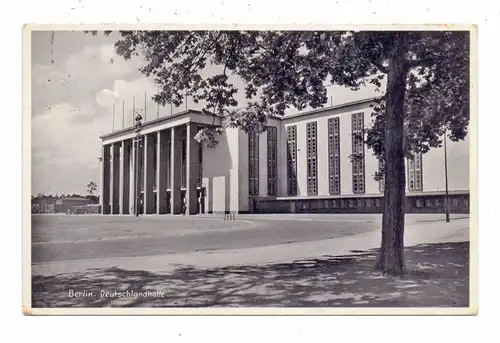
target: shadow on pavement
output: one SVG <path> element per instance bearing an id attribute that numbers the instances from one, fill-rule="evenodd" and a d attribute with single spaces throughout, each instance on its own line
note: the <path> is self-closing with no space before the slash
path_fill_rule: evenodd
<path id="1" fill-rule="evenodd" d="M 234 306 L 257 307 L 423 307 L 438 306 L 469 307 L 469 242 L 454 243 L 424 244 L 405 248 L 405 255 L 408 273 L 401 277 L 386 276 L 372 270 L 378 250 L 356 251 L 344 256 L 325 256 L 321 258 L 260 266 L 237 266 L 209 269 L 199 269 L 183 266 L 168 274 L 157 274 L 143 271 L 112 268 L 90 270 L 86 273 L 62 274 L 48 277 L 34 276 L 32 280 L 32 307 L 219 307 Z M 116 292 L 129 292 L 127 297 L 118 297 Z M 70 296 L 70 292 L 81 292 L 80 296 Z M 106 296 L 100 292 L 109 292 Z"/>

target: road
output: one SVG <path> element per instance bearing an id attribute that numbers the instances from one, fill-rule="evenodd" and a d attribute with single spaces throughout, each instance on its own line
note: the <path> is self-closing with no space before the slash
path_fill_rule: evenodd
<path id="1" fill-rule="evenodd" d="M 32 217 L 32 263 L 108 258 L 148 256 L 231 249 L 240 249 L 300 242 L 317 241 L 380 230 L 380 215 L 320 216 L 239 216 L 235 222 L 224 221 L 222 217 L 216 216 L 196 217 L 146 216 L 137 218 L 132 216 L 89 216 L 57 215 L 40 215 Z"/>

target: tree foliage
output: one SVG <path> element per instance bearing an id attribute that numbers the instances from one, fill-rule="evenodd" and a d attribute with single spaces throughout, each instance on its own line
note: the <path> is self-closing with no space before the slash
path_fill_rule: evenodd
<path id="1" fill-rule="evenodd" d="M 88 192 L 89 196 L 93 196 L 94 192 L 98 191 L 97 190 L 97 184 L 93 181 L 91 181 L 86 185 L 87 189 L 87 194 Z"/>
<path id="2" fill-rule="evenodd" d="M 404 121 L 405 142 L 404 147 L 406 156 L 411 158 L 413 153 L 426 153 L 432 148 L 441 147 L 443 135 L 447 131 L 447 137 L 453 141 L 463 140 L 467 133 L 469 118 L 469 52 L 468 33 L 460 32 L 442 32 L 430 34 L 418 40 L 415 48 L 418 54 L 409 53 L 413 58 L 407 78 L 407 86 L 405 100 Z M 374 109 L 372 116 L 374 120 L 371 127 L 366 131 L 366 143 L 383 161 L 384 149 L 384 116 L 386 108 L 385 95 L 378 102 Z"/>
<path id="3" fill-rule="evenodd" d="M 305 107 L 320 108 L 328 102 L 326 84 L 344 85 L 354 90 L 371 83 L 382 90 L 388 69 L 387 61 L 393 48 L 396 36 L 403 36 L 409 69 L 405 105 L 405 148 L 408 155 L 412 152 L 426 152 L 432 147 L 440 146 L 444 127 L 448 129 L 450 139 L 459 140 L 465 138 L 469 116 L 469 33 L 461 31 L 413 31 L 409 32 L 365 31 L 356 32 L 352 31 L 120 31 L 121 39 L 115 43 L 117 53 L 127 59 L 135 55 L 142 55 L 146 62 L 140 72 L 152 77 L 161 90 L 153 99 L 161 104 L 172 103 L 179 106 L 187 94 L 194 102 L 205 101 L 204 111 L 224 118 L 225 125 L 243 129 L 261 131 L 268 117 L 282 116 L 289 107 L 302 111 Z M 373 123 L 366 131 L 364 139 L 377 156 L 383 158 L 385 96 L 374 108 Z M 219 73 L 205 77 L 202 72 L 209 65 L 221 66 Z M 244 81 L 245 89 L 239 90 L 228 79 L 233 74 Z M 207 129 L 199 139 L 213 142 L 217 135 Z M 249 104 L 238 108 L 237 94 L 243 91 Z"/>

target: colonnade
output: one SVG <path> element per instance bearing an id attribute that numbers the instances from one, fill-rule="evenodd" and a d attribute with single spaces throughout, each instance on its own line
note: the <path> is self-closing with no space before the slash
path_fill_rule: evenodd
<path id="1" fill-rule="evenodd" d="M 197 126 L 194 122 L 159 131 L 140 135 L 133 138 L 102 145 L 101 172 L 101 214 L 134 214 L 138 212 L 146 214 L 182 214 L 182 191 L 185 190 L 186 206 L 186 214 L 198 214 L 198 196 L 197 187 L 200 153 L 199 144 L 194 138 L 197 131 Z"/>

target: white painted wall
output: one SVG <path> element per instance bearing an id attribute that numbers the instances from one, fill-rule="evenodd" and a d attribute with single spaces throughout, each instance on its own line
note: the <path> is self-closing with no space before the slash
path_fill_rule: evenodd
<path id="1" fill-rule="evenodd" d="M 307 196 L 307 160 L 306 137 L 306 122 L 296 122 L 297 130 L 297 173 L 297 195 L 302 196 Z"/>
<path id="2" fill-rule="evenodd" d="M 203 172 L 202 183 L 206 190 L 206 212 L 223 212 L 230 209 L 230 198 L 229 194 L 230 190 L 230 176 L 233 163 L 228 142 L 228 137 L 227 133 L 224 133 L 218 137 L 219 143 L 215 149 L 209 149 L 205 148 L 203 154 Z"/>
<path id="3" fill-rule="evenodd" d="M 347 113 L 345 114 L 339 115 L 340 142 L 340 158 L 341 180 L 341 195 L 349 194 L 353 194 L 352 179 L 352 164 L 349 158 L 352 152 L 351 119 L 351 113 Z"/>
<path id="4" fill-rule="evenodd" d="M 231 211 L 238 211 L 239 207 L 239 190 L 240 186 L 239 179 L 239 136 L 240 130 L 233 128 L 227 128 L 226 131 L 227 142 L 229 150 L 230 167 L 229 174 L 229 189 L 225 190 L 228 192 L 229 202 L 227 209 Z"/>
<path id="5" fill-rule="evenodd" d="M 237 129 L 229 128 L 218 138 L 219 143 L 215 149 L 204 149 L 203 168 L 203 178 L 202 182 L 207 191 L 206 208 L 207 212 L 242 211 L 249 211 L 248 190 L 248 136 L 242 131 Z M 264 177 L 267 177 L 267 164 L 265 164 L 266 168 Z M 264 157 L 267 158 L 267 151 Z"/>
<path id="6" fill-rule="evenodd" d="M 226 196 L 228 190 L 226 186 L 226 180 L 229 176 L 214 176 L 212 179 L 213 185 L 212 194 L 209 199 L 212 203 L 212 210 L 214 213 L 221 212 L 225 212 L 228 207 Z"/>
<path id="7" fill-rule="evenodd" d="M 288 140 L 287 134 L 286 127 L 280 123 L 277 127 L 278 143 L 277 159 L 278 183 L 278 196 L 286 196 L 287 194 L 287 159 L 287 138 Z"/>

